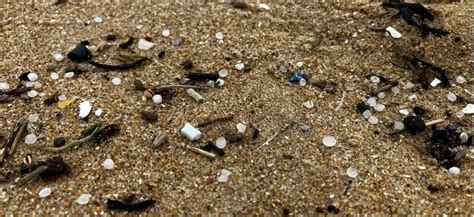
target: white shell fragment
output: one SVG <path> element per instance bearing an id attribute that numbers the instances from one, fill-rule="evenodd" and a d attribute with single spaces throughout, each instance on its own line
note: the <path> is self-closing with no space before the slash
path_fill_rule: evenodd
<path id="1" fill-rule="evenodd" d="M 460 174 L 461 170 L 460 172 L 460 168 L 456 167 L 451 167 L 449 170 L 450 173 L 456 175 Z"/>
<path id="2" fill-rule="evenodd" d="M 160 104 L 162 101 L 162 96 L 158 94 L 157 94 L 153 96 L 152 99 L 155 104 Z"/>
<path id="3" fill-rule="evenodd" d="M 323 139 L 323 144 L 327 147 L 331 147 L 335 146 L 337 142 L 335 138 L 336 137 L 330 136 L 325 136 Z"/>
<path id="4" fill-rule="evenodd" d="M 466 82 L 466 79 L 462 76 L 457 76 L 456 78 L 456 82 L 460 84 L 462 84 Z"/>
<path id="5" fill-rule="evenodd" d="M 296 63 L 296 67 L 301 68 L 304 64 L 305 63 L 301 61 Z"/>
<path id="6" fill-rule="evenodd" d="M 111 80 L 112 84 L 116 85 L 120 85 L 122 81 L 121 80 L 120 78 L 116 77 Z"/>
<path id="7" fill-rule="evenodd" d="M 188 140 L 193 141 L 198 140 L 201 136 L 201 132 L 190 124 L 188 123 L 187 122 L 181 130 L 181 134 L 187 138 Z"/>
<path id="8" fill-rule="evenodd" d="M 103 110 L 99 108 L 99 109 L 96 110 L 95 113 L 96 116 L 101 116 L 103 112 Z"/>
<path id="9" fill-rule="evenodd" d="M 457 100 L 457 97 L 454 93 L 450 92 L 449 92 L 447 96 L 448 100 L 453 102 Z"/>
<path id="10" fill-rule="evenodd" d="M 218 73 L 221 78 L 229 76 L 228 75 L 228 70 L 224 69 L 220 69 Z"/>
<path id="11" fill-rule="evenodd" d="M 50 77 L 52 80 L 56 80 L 60 78 L 59 77 L 58 73 L 54 72 L 53 71 L 50 75 Z"/>
<path id="12" fill-rule="evenodd" d="M 222 169 L 218 178 L 218 182 L 227 182 L 228 180 L 228 176 L 232 173 L 228 170 L 224 169 Z"/>
<path id="13" fill-rule="evenodd" d="M 28 74 L 27 77 L 30 81 L 34 82 L 34 81 L 38 80 L 38 75 L 35 73 L 32 72 Z"/>
<path id="14" fill-rule="evenodd" d="M 462 132 L 459 137 L 461 141 L 461 143 L 466 143 L 468 141 L 469 137 L 465 132 Z"/>
<path id="15" fill-rule="evenodd" d="M 77 200 L 75 201 L 79 204 L 83 205 L 87 204 L 92 196 L 93 195 L 87 194 L 81 194 Z"/>
<path id="16" fill-rule="evenodd" d="M 46 187 L 42 189 L 41 189 L 38 194 L 40 198 L 44 198 L 50 195 L 52 192 L 51 188 L 47 187 Z"/>
<path id="17" fill-rule="evenodd" d="M 162 31 L 162 35 L 165 37 L 167 37 L 171 35 L 171 33 L 170 29 L 166 29 Z"/>
<path id="18" fill-rule="evenodd" d="M 88 116 L 92 109 L 92 106 L 89 101 L 85 101 L 81 103 L 80 102 L 79 109 L 80 109 L 79 113 L 79 117 L 82 118 L 86 118 Z"/>
<path id="19" fill-rule="evenodd" d="M 246 125 L 242 123 L 238 123 L 236 126 L 238 132 L 241 133 L 245 133 L 246 129 Z"/>
<path id="20" fill-rule="evenodd" d="M 29 145 L 30 144 L 34 144 L 37 140 L 37 136 L 35 134 L 31 133 L 31 134 L 26 135 L 25 139 L 25 143 Z"/>
<path id="21" fill-rule="evenodd" d="M 221 40 L 223 40 L 224 36 L 225 35 L 221 32 L 217 32 L 215 35 L 216 39 Z"/>
<path id="22" fill-rule="evenodd" d="M 313 101 L 307 101 L 302 104 L 308 109 L 310 109 L 314 107 L 314 105 Z"/>
<path id="23" fill-rule="evenodd" d="M 407 109 L 400 109 L 399 112 L 404 115 L 409 115 L 409 110 Z"/>
<path id="24" fill-rule="evenodd" d="M 143 50 L 147 50 L 151 49 L 154 45 L 153 43 L 148 41 L 144 39 L 140 39 L 138 43 L 138 49 Z"/>
<path id="25" fill-rule="evenodd" d="M 0 90 L 8 90 L 10 88 L 9 84 L 4 82 L 0 82 Z"/>
<path id="26" fill-rule="evenodd" d="M 357 169 L 353 167 L 350 167 L 346 169 L 346 172 L 348 176 L 352 178 L 356 178 L 358 175 Z"/>
<path id="27" fill-rule="evenodd" d="M 386 28 L 386 30 L 390 35 L 393 38 L 397 39 L 402 37 L 402 34 L 392 27 L 390 26 Z"/>
<path id="28" fill-rule="evenodd" d="M 413 95 L 408 96 L 408 98 L 411 102 L 415 102 L 417 99 L 417 95 L 415 94 L 411 94 Z"/>
<path id="29" fill-rule="evenodd" d="M 225 148 L 226 144 L 226 139 L 223 137 L 219 137 L 216 141 L 215 143 L 216 147 L 220 148 L 221 149 Z"/>
<path id="30" fill-rule="evenodd" d="M 463 107 L 462 112 L 465 114 L 474 114 L 474 104 L 468 104 L 464 109 Z"/>
<path id="31" fill-rule="evenodd" d="M 235 66 L 236 69 L 239 70 L 243 70 L 245 66 L 243 63 L 237 63 Z"/>
<path id="32" fill-rule="evenodd" d="M 114 166 L 114 161 L 111 159 L 106 159 L 102 164 L 103 167 L 108 170 L 112 169 Z"/>
<path id="33" fill-rule="evenodd" d="M 437 85 L 441 83 L 441 82 L 442 81 L 437 78 L 436 78 L 429 84 L 433 87 L 436 87 Z"/>
<path id="34" fill-rule="evenodd" d="M 259 8 L 263 10 L 270 10 L 270 9 L 269 5 L 261 3 L 260 5 L 259 3 Z"/>
<path id="35" fill-rule="evenodd" d="M 64 56 L 58 51 L 53 53 L 53 58 L 58 62 L 60 62 L 64 60 Z"/>

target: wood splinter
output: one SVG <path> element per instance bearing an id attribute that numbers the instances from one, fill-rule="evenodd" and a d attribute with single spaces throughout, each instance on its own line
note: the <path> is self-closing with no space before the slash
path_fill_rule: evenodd
<path id="1" fill-rule="evenodd" d="M 194 90 L 194 89 L 190 88 L 186 90 L 186 93 L 194 99 L 195 101 L 200 103 L 204 101 L 204 98 L 198 93 Z"/>
<path id="2" fill-rule="evenodd" d="M 42 165 L 18 180 L 18 183 L 22 184 L 33 181 L 34 180 L 39 177 L 39 175 L 48 169 L 48 166 L 44 165 Z"/>
<path id="3" fill-rule="evenodd" d="M 160 148 L 167 142 L 168 142 L 168 136 L 163 133 L 159 132 L 157 136 L 154 138 L 153 143 L 154 147 L 159 149 Z"/>
<path id="4" fill-rule="evenodd" d="M 200 154 L 211 159 L 213 159 L 217 156 L 215 154 L 205 151 L 199 148 L 194 147 L 187 145 L 181 145 L 187 149 L 199 154 Z"/>
<path id="5" fill-rule="evenodd" d="M 4 162 L 7 157 L 13 154 L 16 148 L 16 146 L 20 138 L 24 132 L 28 123 L 27 119 L 21 118 L 16 124 L 14 128 L 13 127 L 8 138 L 0 147 L 0 165 Z"/>

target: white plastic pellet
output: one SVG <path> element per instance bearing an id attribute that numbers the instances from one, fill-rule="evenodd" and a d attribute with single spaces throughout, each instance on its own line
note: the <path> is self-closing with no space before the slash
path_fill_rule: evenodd
<path id="1" fill-rule="evenodd" d="M 10 88 L 9 84 L 4 82 L 0 82 L 0 90 L 8 90 Z"/>
<path id="2" fill-rule="evenodd" d="M 138 43 L 138 49 L 143 50 L 147 50 L 151 49 L 154 45 L 153 43 L 148 41 L 144 39 L 140 39 Z"/>
<path id="3" fill-rule="evenodd" d="M 83 205 L 87 204 L 92 196 L 93 195 L 87 194 L 81 194 L 77 200 L 76 201 L 78 204 Z"/>
<path id="4" fill-rule="evenodd" d="M 453 102 L 457 100 L 457 96 L 453 93 L 451 92 L 450 91 L 447 95 L 448 100 Z"/>
<path id="5" fill-rule="evenodd" d="M 215 87 L 215 81 L 211 80 L 210 79 L 206 85 L 210 87 Z"/>
<path id="6" fill-rule="evenodd" d="M 228 75 L 228 70 L 224 69 L 220 69 L 218 73 L 221 78 L 227 77 Z"/>
<path id="7" fill-rule="evenodd" d="M 376 99 L 375 97 L 370 97 L 367 101 L 368 105 L 371 107 L 373 107 L 377 104 Z"/>
<path id="8" fill-rule="evenodd" d="M 38 75 L 35 73 L 32 72 L 28 74 L 27 77 L 29 80 L 30 81 L 34 82 L 34 81 L 38 80 Z"/>
<path id="9" fill-rule="evenodd" d="M 263 10 L 270 10 L 270 9 L 269 5 L 262 3 L 260 5 L 259 3 L 259 8 Z"/>
<path id="10" fill-rule="evenodd" d="M 82 118 L 86 118 L 88 116 L 92 109 L 92 106 L 90 102 L 88 101 L 84 101 L 79 104 L 79 109 L 80 109 L 79 113 L 79 117 Z"/>
<path id="11" fill-rule="evenodd" d="M 323 139 L 323 145 L 325 145 L 327 147 L 331 147 L 335 146 L 337 142 L 335 138 L 336 137 L 330 136 L 325 136 Z"/>
<path id="12" fill-rule="evenodd" d="M 242 123 L 238 123 L 236 126 L 238 132 L 241 133 L 245 133 L 246 129 L 246 125 Z"/>
<path id="13" fill-rule="evenodd" d="M 53 71 L 50 75 L 50 76 L 52 80 L 56 80 L 60 78 L 59 77 L 58 73 L 54 72 Z"/>
<path id="14" fill-rule="evenodd" d="M 352 178 L 356 178 L 358 175 L 357 169 L 353 167 L 350 167 L 346 169 L 346 172 L 348 176 Z"/>
<path id="15" fill-rule="evenodd" d="M 408 109 L 402 109 L 398 111 L 400 112 L 400 113 L 404 115 L 409 115 L 409 113 Z"/>
<path id="16" fill-rule="evenodd" d="M 217 85 L 219 86 L 223 86 L 225 83 L 225 81 L 221 79 L 217 79 L 216 82 Z"/>
<path id="17" fill-rule="evenodd" d="M 302 86 L 306 86 L 307 82 L 306 79 L 302 78 L 299 80 L 299 85 Z"/>
<path id="18" fill-rule="evenodd" d="M 380 78 L 378 76 L 372 75 L 370 78 L 371 82 L 375 84 L 381 83 L 380 82 Z"/>
<path id="19" fill-rule="evenodd" d="M 460 168 L 456 167 L 451 167 L 449 170 L 450 173 L 456 175 L 460 174 L 461 170 L 460 172 Z"/>
<path id="20" fill-rule="evenodd" d="M 25 139 L 25 143 L 29 145 L 32 144 L 34 144 L 37 140 L 37 136 L 35 134 L 31 133 L 27 135 L 26 135 Z"/>
<path id="21" fill-rule="evenodd" d="M 47 187 L 46 187 L 42 189 L 41 189 L 38 194 L 40 198 L 44 198 L 49 196 L 52 192 L 51 188 Z"/>
<path id="22" fill-rule="evenodd" d="M 414 102 L 417 100 L 417 95 L 415 94 L 411 94 L 413 95 L 408 96 L 409 101 Z"/>
<path id="23" fill-rule="evenodd" d="M 397 86 L 395 86 L 391 88 L 391 91 L 396 95 L 400 93 L 400 88 Z"/>
<path id="24" fill-rule="evenodd" d="M 160 104 L 162 101 L 162 96 L 158 94 L 157 94 L 153 96 L 152 99 L 155 104 Z"/>
<path id="25" fill-rule="evenodd" d="M 95 112 L 95 115 L 99 117 L 100 116 L 102 115 L 103 111 L 103 110 L 99 108 L 99 110 L 98 108 Z"/>
<path id="26" fill-rule="evenodd" d="M 225 35 L 221 32 L 218 32 L 215 34 L 215 38 L 219 40 L 223 40 L 224 36 Z"/>
<path id="27" fill-rule="evenodd" d="M 216 147 L 220 148 L 221 149 L 225 148 L 226 144 L 226 139 L 223 137 L 219 137 L 215 142 Z"/>
<path id="28" fill-rule="evenodd" d="M 218 178 L 218 182 L 227 182 L 228 180 L 228 178 L 231 173 L 229 170 L 223 169 L 222 169 Z"/>
<path id="29" fill-rule="evenodd" d="M 187 138 L 188 140 L 193 141 L 198 140 L 201 136 L 201 132 L 190 124 L 188 123 L 187 122 L 181 130 L 181 134 Z"/>
<path id="30" fill-rule="evenodd" d="M 367 119 L 371 117 L 372 116 L 372 112 L 369 110 L 367 110 L 362 113 L 365 118 Z"/>
<path id="31" fill-rule="evenodd" d="M 304 64 L 305 63 L 301 61 L 296 63 L 296 67 L 301 68 Z"/>
<path id="32" fill-rule="evenodd" d="M 94 17 L 93 20 L 95 23 L 102 23 L 103 21 L 104 20 L 100 17 Z"/>
<path id="33" fill-rule="evenodd" d="M 28 87 L 33 87 L 34 86 L 34 82 L 28 81 L 26 83 L 25 81 L 25 86 Z"/>
<path id="34" fill-rule="evenodd" d="M 53 58 L 58 62 L 60 62 L 64 60 L 64 56 L 58 51 L 57 51 L 53 53 Z"/>
<path id="35" fill-rule="evenodd" d="M 33 98 L 37 96 L 38 94 L 38 92 L 34 90 L 29 91 L 27 93 L 28 97 Z"/>
<path id="36" fill-rule="evenodd" d="M 377 117 L 374 116 L 370 116 L 372 117 L 369 117 L 368 122 L 369 120 L 369 123 L 373 124 L 377 124 L 379 121 Z"/>
<path id="37" fill-rule="evenodd" d="M 162 31 L 162 35 L 165 37 L 167 37 L 171 35 L 171 33 L 170 29 L 166 29 Z"/>
<path id="38" fill-rule="evenodd" d="M 112 84 L 116 85 L 120 85 L 122 81 L 121 80 L 120 78 L 116 77 L 111 80 Z"/>
<path id="39" fill-rule="evenodd" d="M 245 66 L 243 63 L 237 63 L 235 66 L 236 69 L 239 70 L 243 70 Z"/>
<path id="40" fill-rule="evenodd" d="M 441 83 L 441 80 L 440 80 L 436 78 L 429 84 L 433 87 L 437 87 L 436 86 Z"/>
<path id="41" fill-rule="evenodd" d="M 374 110 L 375 110 L 379 112 L 383 111 L 385 109 L 385 105 L 381 104 L 377 104 L 374 106 Z"/>
<path id="42" fill-rule="evenodd" d="M 377 94 L 377 97 L 381 99 L 385 98 L 385 92 L 381 92 Z"/>
<path id="43" fill-rule="evenodd" d="M 466 82 L 466 79 L 462 76 L 457 76 L 456 78 L 456 82 L 460 84 L 462 84 Z"/>
<path id="44" fill-rule="evenodd" d="M 102 164 L 103 167 L 108 170 L 112 169 L 114 166 L 114 161 L 111 159 L 106 159 Z"/>

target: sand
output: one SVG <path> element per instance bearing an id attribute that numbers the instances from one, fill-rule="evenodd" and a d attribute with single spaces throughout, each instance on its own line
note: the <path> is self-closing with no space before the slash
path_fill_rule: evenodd
<path id="1" fill-rule="evenodd" d="M 457 84 L 453 81 L 459 74 L 471 80 L 472 26 L 470 4 L 429 4 L 437 19 L 430 25 L 448 30 L 452 34 L 442 38 L 430 36 L 422 38 L 419 31 L 402 20 L 391 18 L 396 12 L 381 9 L 379 3 L 367 4 L 271 4 L 268 11 L 240 10 L 223 3 L 190 4 L 120 4 L 72 2 L 63 5 L 12 3 L 2 5 L 0 24 L 0 82 L 7 82 L 13 87 L 19 84 L 18 75 L 27 71 L 37 72 L 42 87 L 37 89 L 40 95 L 30 100 L 16 99 L 10 104 L 0 104 L 0 133 L 6 136 L 19 118 L 37 112 L 43 125 L 37 145 L 51 146 L 55 137 L 64 136 L 70 141 L 76 139 L 82 131 L 97 122 L 120 125 L 121 133 L 100 146 L 86 144 L 59 154 L 71 168 L 71 173 L 54 180 L 39 180 L 23 185 L 14 182 L 20 176 L 19 166 L 28 153 L 34 161 L 46 160 L 56 154 L 30 148 L 21 140 L 15 152 L 0 168 L 2 174 L 13 172 L 10 179 L 0 185 L 0 214 L 76 215 L 81 214 L 113 215 L 122 212 L 108 211 L 105 205 L 107 198 L 123 198 L 131 194 L 157 200 L 157 204 L 143 212 L 151 214 L 196 214 L 205 213 L 246 215 L 253 214 L 280 215 L 315 214 L 318 207 L 336 206 L 342 214 L 471 214 L 471 164 L 469 160 L 462 166 L 460 175 L 450 174 L 431 157 L 415 148 L 424 146 L 429 138 L 428 131 L 416 136 L 405 134 L 389 136 L 392 121 L 404 118 L 398 111 L 405 106 L 410 111 L 416 104 L 427 109 L 426 120 L 447 119 L 440 127 L 459 121 L 466 132 L 471 133 L 472 116 L 457 118 L 454 114 L 466 106 L 464 102 L 449 102 L 446 96 L 448 92 L 467 94 L 472 83 Z M 356 103 L 367 100 L 369 92 L 378 88 L 365 77 L 372 72 L 400 82 L 402 87 L 408 81 L 416 82 L 413 71 L 392 65 L 392 45 L 395 40 L 384 34 L 368 30 L 371 24 L 378 26 L 392 26 L 404 35 L 397 42 L 412 54 L 449 70 L 448 76 L 455 85 L 448 89 L 440 87 L 416 91 L 403 89 L 397 96 L 388 91 L 385 98 L 377 101 L 386 105 L 386 110 L 374 113 L 382 123 L 371 124 L 355 110 Z M 111 64 L 118 63 L 118 44 L 130 37 L 151 39 L 155 46 L 147 51 L 138 50 L 136 42 L 129 50 L 138 55 L 148 57 L 152 60 L 140 68 L 119 72 L 89 71 L 71 79 L 64 79 L 65 68 L 71 61 L 56 63 L 52 55 L 56 50 L 65 55 L 80 41 L 89 40 L 93 48 L 104 42 L 108 33 L 114 33 L 119 37 L 110 48 L 98 53 L 94 60 Z M 223 86 L 198 91 L 204 98 L 204 103 L 197 103 L 183 90 L 178 90 L 173 98 L 158 105 L 142 99 L 144 93 L 133 89 L 133 81 L 140 78 L 148 87 L 169 84 L 177 84 L 186 76 L 181 64 L 186 59 L 192 60 L 196 70 L 217 73 L 222 67 L 230 71 Z M 212 160 L 183 148 L 183 144 L 198 147 L 215 140 L 227 129 L 236 130 L 236 123 L 248 123 L 245 141 L 226 145 L 224 156 Z M 215 123 L 200 129 L 203 134 L 199 141 L 190 142 L 179 133 L 186 121 L 196 126 L 209 118 L 234 114 L 233 120 Z M 322 80 L 335 83 L 332 91 L 325 91 L 313 85 L 301 86 L 289 83 L 288 79 L 299 61 L 305 62 L 300 70 L 311 76 L 310 81 Z M 55 93 L 78 99 L 65 109 L 43 104 L 43 100 Z M 91 114 L 87 122 L 78 118 L 79 102 L 90 101 L 94 111 L 99 108 L 105 111 L 100 117 Z M 266 146 L 256 149 L 286 124 L 292 122 L 303 123 L 311 127 L 306 133 L 295 124 Z M 151 142 L 160 130 L 169 137 L 169 143 L 156 150 Z M 148 123 L 141 119 L 141 111 L 156 112 L 158 122 Z M 322 138 L 328 135 L 334 136 L 338 141 L 335 147 L 323 147 Z M 82 193 L 92 195 L 89 204 L 80 205 L 76 201 Z M 231 171 L 227 182 L 217 182 L 221 169 Z M 40 198 L 37 192 L 48 186 L 53 190 L 47 198 Z M 110 157 L 115 164 L 112 170 L 103 169 L 102 162 Z M 234 66 L 240 62 L 251 68 L 249 72 L 237 71 Z M 348 167 L 356 168 L 359 176 L 352 178 L 345 173 Z M 61 78 L 55 81 L 50 79 L 52 64 Z M 278 71 L 281 64 L 290 64 L 290 72 L 285 74 Z M 250 123 L 260 130 L 259 138 L 253 139 Z M 181 37 L 184 43 L 178 47 L 171 45 L 171 39 Z M 430 184 L 439 187 L 440 191 L 432 194 L 427 188 Z M 321 39 L 320 48 L 312 49 L 311 41 Z M 307 101 L 314 101 L 314 108 L 308 109 L 302 105 Z M 214 38 L 217 32 L 223 32 L 223 43 Z M 417 93 L 417 102 L 410 102 L 407 96 Z M 123 82 L 117 86 L 110 81 L 116 76 Z M 171 37 L 162 37 L 162 31 L 169 28 Z M 345 96 L 340 109 L 335 111 L 345 91 Z M 159 60 L 158 52 L 165 49 L 165 56 Z M 92 21 L 95 16 L 102 18 L 102 23 Z M 453 42 L 455 37 L 460 37 L 460 42 Z"/>

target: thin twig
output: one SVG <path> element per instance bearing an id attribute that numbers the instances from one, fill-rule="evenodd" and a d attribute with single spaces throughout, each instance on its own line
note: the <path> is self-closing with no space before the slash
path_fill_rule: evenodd
<path id="1" fill-rule="evenodd" d="M 282 128 L 279 129 L 277 133 L 276 133 L 260 146 L 256 149 L 258 150 L 263 147 L 267 145 L 273 140 L 280 134 L 286 130 L 291 124 L 292 123 L 287 123 L 289 124 L 285 124 Z"/>
<path id="2" fill-rule="evenodd" d="M 99 127 L 96 127 L 93 132 L 89 135 L 85 137 L 78 140 L 72 142 L 64 146 L 56 148 L 54 147 L 47 147 L 35 145 L 30 145 L 27 147 L 39 149 L 44 151 L 55 152 L 60 152 L 69 149 L 87 142 L 93 139 L 95 135 L 99 132 Z"/>
<path id="3" fill-rule="evenodd" d="M 19 183 L 22 184 L 32 181 L 38 177 L 39 175 L 48 169 L 48 166 L 44 165 L 40 166 L 33 171 L 29 173 L 23 177 L 18 180 Z"/>
<path id="4" fill-rule="evenodd" d="M 27 123 L 27 121 L 23 118 L 22 117 L 15 125 L 10 132 L 10 134 L 7 140 L 1 145 L 0 150 L 0 165 L 4 162 L 7 157 L 13 153 L 12 149 L 13 145 L 14 147 L 18 141 L 19 137 L 21 137 L 20 132 L 20 130 L 22 134 Z"/>
<path id="5" fill-rule="evenodd" d="M 12 155 L 14 152 L 16 148 L 16 146 L 26 127 L 28 123 L 28 121 L 27 120 L 23 120 L 19 130 L 14 139 L 9 150 L 8 155 Z"/>
<path id="6" fill-rule="evenodd" d="M 185 148 L 194 152 L 202 155 L 212 159 L 216 157 L 216 155 L 212 153 L 208 152 L 198 148 L 187 145 L 182 146 L 185 147 Z"/>

